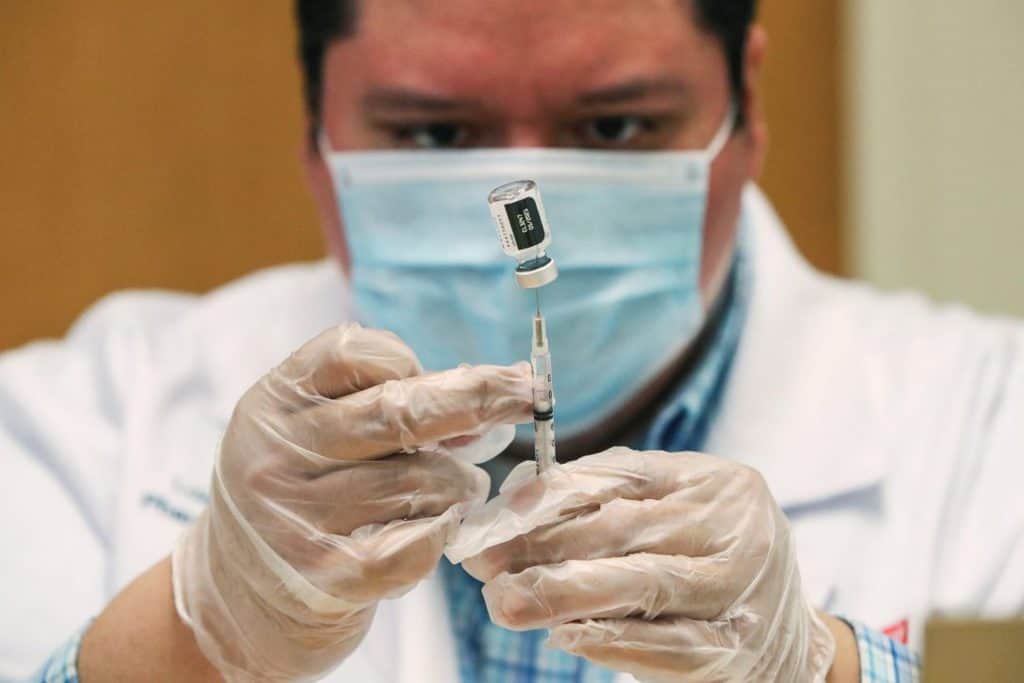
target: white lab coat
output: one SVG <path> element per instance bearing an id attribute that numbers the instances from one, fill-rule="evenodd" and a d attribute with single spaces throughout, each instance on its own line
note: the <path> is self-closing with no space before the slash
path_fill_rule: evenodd
<path id="1" fill-rule="evenodd" d="M 907 619 L 912 644 L 920 645 L 926 613 L 936 609 L 1000 615 L 1021 612 L 1024 600 L 1024 327 L 1018 322 L 980 317 L 960 308 L 936 307 L 914 295 L 889 295 L 817 274 L 799 259 L 768 203 L 753 189 L 745 197 L 753 224 L 754 286 L 749 317 L 707 450 L 758 467 L 793 524 L 805 590 L 812 603 L 881 629 Z M 85 314 L 64 340 L 35 343 L 0 356 L 0 549 L 0 681 L 27 674 L 136 575 L 167 554 L 183 527 L 182 517 L 200 511 L 215 447 L 236 400 L 248 385 L 315 333 L 351 317 L 344 280 L 334 265 L 326 262 L 264 270 L 201 297 L 164 292 L 122 293 L 106 298 Z M 433 577 L 406 596 L 382 605 L 368 638 L 330 679 L 390 683 L 455 680 L 454 650 L 439 582 Z"/>

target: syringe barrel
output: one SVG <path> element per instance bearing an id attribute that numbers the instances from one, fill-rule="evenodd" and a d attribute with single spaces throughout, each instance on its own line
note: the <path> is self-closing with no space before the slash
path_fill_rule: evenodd
<path id="1" fill-rule="evenodd" d="M 554 424 L 552 419 L 540 420 L 535 420 L 534 424 L 535 432 L 535 458 L 538 474 L 543 473 L 557 462 L 555 448 Z"/>
<path id="2" fill-rule="evenodd" d="M 535 416 L 545 417 L 553 413 L 553 398 L 550 355 L 543 355 L 532 358 L 533 372 L 533 404 Z"/>
<path id="3" fill-rule="evenodd" d="M 554 403 L 552 380 L 551 356 L 548 347 L 546 325 L 543 317 L 539 314 L 534 316 L 531 349 L 531 362 L 533 373 L 533 398 L 535 418 L 539 416 L 542 419 L 549 417 L 553 411 Z"/>
<path id="4" fill-rule="evenodd" d="M 545 321 L 539 312 L 534 316 L 531 346 L 531 362 L 533 374 L 533 400 L 535 439 L 535 457 L 539 474 L 556 462 L 554 435 L 554 402 L 552 379 L 552 368 Z"/>

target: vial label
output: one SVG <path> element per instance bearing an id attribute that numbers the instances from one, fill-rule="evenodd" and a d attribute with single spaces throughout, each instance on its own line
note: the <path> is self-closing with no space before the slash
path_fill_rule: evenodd
<path id="1" fill-rule="evenodd" d="M 527 197 L 520 200 L 507 204 L 505 208 L 516 244 L 520 250 L 530 248 L 543 242 L 545 234 L 536 202 L 533 197 Z"/>

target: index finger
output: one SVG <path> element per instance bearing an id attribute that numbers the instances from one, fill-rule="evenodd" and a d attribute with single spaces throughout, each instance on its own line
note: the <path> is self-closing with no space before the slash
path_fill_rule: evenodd
<path id="1" fill-rule="evenodd" d="M 328 329 L 302 346 L 275 370 L 278 377 L 302 387 L 314 396 L 333 399 L 366 389 L 390 380 L 400 379 L 421 374 L 422 368 L 416 355 L 398 336 L 387 330 L 366 328 L 356 323 L 349 323 Z"/>
<path id="2" fill-rule="evenodd" d="M 311 449 L 320 455 L 341 460 L 362 460 L 378 458 L 400 451 L 462 435 L 479 434 L 496 425 L 523 423 L 532 418 L 532 379 L 529 364 L 523 363 L 513 366 L 470 366 L 398 380 L 393 380 L 310 409 L 297 418 L 311 421 Z"/>

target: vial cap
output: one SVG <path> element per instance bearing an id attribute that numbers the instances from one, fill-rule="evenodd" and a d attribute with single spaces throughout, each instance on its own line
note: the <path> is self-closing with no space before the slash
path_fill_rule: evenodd
<path id="1" fill-rule="evenodd" d="M 545 255 L 535 259 L 522 263 L 516 268 L 515 275 L 517 283 L 521 288 L 529 289 L 541 287 L 554 281 L 559 275 L 554 261 Z"/>

